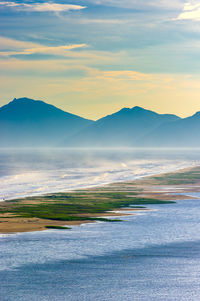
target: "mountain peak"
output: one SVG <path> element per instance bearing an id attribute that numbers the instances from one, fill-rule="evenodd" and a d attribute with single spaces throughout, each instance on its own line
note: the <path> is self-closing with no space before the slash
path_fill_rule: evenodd
<path id="1" fill-rule="evenodd" d="M 141 111 L 145 110 L 145 109 L 139 106 L 135 106 L 131 109 L 137 111 Z"/>
<path id="2" fill-rule="evenodd" d="M 135 111 L 136 112 L 147 111 L 147 110 L 143 108 L 138 106 L 135 106 L 131 108 L 126 107 L 122 108 L 119 112 L 130 112 Z"/>
<path id="3" fill-rule="evenodd" d="M 139 106 L 134 106 L 131 110 L 132 112 L 138 115 L 144 115 L 142 114 L 147 115 L 155 115 L 153 116 L 159 115 L 159 114 L 153 111 L 143 108 Z"/>
<path id="4" fill-rule="evenodd" d="M 12 102 L 11 100 L 11 104 L 13 101 L 14 103 L 19 102 L 28 102 L 26 103 L 30 102 L 28 103 L 33 102 L 38 102 L 38 100 L 36 100 L 26 97 L 22 97 L 20 98 L 14 98 Z"/>
<path id="5" fill-rule="evenodd" d="M 73 114 L 63 111 L 52 105 L 39 100 L 35 100 L 25 97 L 20 98 L 15 98 L 9 103 L 0 108 L 0 135 L 1 145 L 10 146 L 46 146 L 57 145 L 61 141 L 70 137 L 75 133 L 90 125 L 92 121 L 85 119 Z"/>
<path id="6" fill-rule="evenodd" d="M 33 100 L 31 99 L 26 97 L 23 97 L 19 98 L 14 98 L 13 101 L 17 101 L 26 100 Z"/>
<path id="7" fill-rule="evenodd" d="M 135 113 L 140 112 L 144 112 L 149 111 L 143 108 L 138 106 L 135 106 L 132 108 L 125 107 L 118 111 L 119 112 L 117 112 L 113 114 L 120 113 L 129 113 L 131 114 L 133 112 L 137 112 Z"/>

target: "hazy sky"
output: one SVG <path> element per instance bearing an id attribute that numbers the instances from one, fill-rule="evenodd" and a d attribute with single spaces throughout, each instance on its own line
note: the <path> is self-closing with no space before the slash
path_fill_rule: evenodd
<path id="1" fill-rule="evenodd" d="M 173 113 L 183 116 L 190 115 L 200 109 L 200 1 L 168 0 L 116 0 L 24 1 L 0 1 L 0 106 L 17 97 L 27 97 L 43 100 L 70 112 L 95 119 L 114 112 L 124 107 L 132 107 L 137 105 L 163 113 Z"/>

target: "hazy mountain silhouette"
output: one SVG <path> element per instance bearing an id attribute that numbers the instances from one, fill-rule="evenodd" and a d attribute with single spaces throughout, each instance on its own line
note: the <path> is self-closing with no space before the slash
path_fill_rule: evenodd
<path id="1" fill-rule="evenodd" d="M 63 111 L 42 101 L 25 98 L 15 99 L 8 104 L 0 108 L 0 147 L 42 147 L 40 146 L 53 147 L 61 146 L 68 147 L 165 147 L 200 147 L 200 111 L 192 116 L 183 119 L 175 115 L 167 114 L 159 114 L 149 110 L 144 109 L 140 107 L 124 108 L 117 112 L 95 121 L 85 119 L 78 116 Z"/>
<path id="2" fill-rule="evenodd" d="M 160 147 L 200 147 L 200 111 L 191 116 L 183 119 L 180 119 L 172 123 L 166 123 L 161 125 L 157 128 L 144 137 L 143 141 L 139 142 L 141 146 Z"/>
<path id="3" fill-rule="evenodd" d="M 42 101 L 37 101 L 26 98 L 19 98 L 0 108 L 0 146 L 14 146 L 21 147 L 26 146 L 30 147 L 45 146 L 55 146 L 62 141 L 73 135 L 92 123 L 94 122 L 63 111 Z"/>
<path id="4" fill-rule="evenodd" d="M 174 122 L 180 119 L 177 115 L 163 114 L 158 114 L 154 112 L 136 106 L 131 109 L 129 108 L 125 108 L 113 114 L 100 119 L 83 130 L 72 137 L 69 141 L 70 144 L 75 146 L 94 147 L 124 147 L 139 146 L 143 137 L 157 128 L 162 124 Z"/>

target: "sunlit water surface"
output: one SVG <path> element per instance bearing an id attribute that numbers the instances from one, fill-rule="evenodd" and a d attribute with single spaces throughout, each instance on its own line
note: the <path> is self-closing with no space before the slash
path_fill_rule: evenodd
<path id="1" fill-rule="evenodd" d="M 147 301 L 174 300 L 195 301 L 200 299 L 200 194 L 196 193 L 197 200 L 180 200 L 175 204 L 147 206 L 153 211 L 140 212 L 136 215 L 123 217 L 123 222 L 117 223 L 97 223 L 74 227 L 70 230 L 53 230 L 0 236 L 0 301 L 25 301 L 29 300 L 34 301 L 58 300 L 71 301 L 110 301 L 143 300 Z M 85 152 L 78 155 L 78 152 L 64 154 L 62 150 L 49 152 L 46 156 L 44 151 L 38 152 L 8 153 L 1 156 L 1 175 L 3 179 L 34 172 L 41 176 L 37 185 L 42 188 L 43 182 L 51 180 L 60 185 L 65 189 L 70 181 L 60 177 L 63 173 L 75 175 L 78 169 L 80 174 L 73 181 L 74 185 L 91 184 L 89 180 L 100 177 L 93 185 L 104 181 L 121 180 L 167 170 L 198 164 L 199 160 L 198 151 L 192 152 L 171 152 L 167 154 L 163 152 L 104 152 L 89 153 Z M 24 190 L 14 189 L 16 181 L 6 193 L 12 192 L 12 196 L 16 197 L 14 191 L 20 193 Z M 101 181 L 103 173 L 109 173 L 108 178 Z M 87 171 L 84 184 L 84 170 Z M 33 192 L 33 184 L 28 188 Z M 27 185 L 22 180 L 25 189 Z M 44 173 L 47 178 L 42 178 Z M 27 184 L 32 184 L 27 179 Z M 74 183 L 79 180 L 79 184 Z"/>
<path id="2" fill-rule="evenodd" d="M 99 150 L 75 150 L 59 149 L 11 150 L 0 150 L 0 200 L 22 197 L 29 195 L 36 195 L 50 192 L 65 191 L 79 188 L 88 187 L 104 184 L 116 181 L 122 181 L 162 172 L 171 171 L 193 165 L 197 164 L 200 160 L 200 153 L 198 150 L 194 151 L 189 151 L 162 150 L 158 151 L 146 150 L 109 150 L 105 151 Z"/>

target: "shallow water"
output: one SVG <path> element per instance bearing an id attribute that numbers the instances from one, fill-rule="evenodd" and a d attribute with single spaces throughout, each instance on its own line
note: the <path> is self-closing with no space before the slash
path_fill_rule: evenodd
<path id="1" fill-rule="evenodd" d="M 89 187 L 113 182 L 114 181 L 122 181 L 162 172 L 171 171 L 200 163 L 200 154 L 199 150 L 188 151 L 164 150 L 157 151 L 147 150 L 135 150 L 131 149 L 123 150 L 110 150 L 105 151 L 99 150 L 78 150 L 56 149 L 19 150 L 9 149 L 0 150 L 0 200 L 15 198 L 30 195 L 36 195 L 50 192 L 65 191 L 78 188 Z"/>
<path id="2" fill-rule="evenodd" d="M 0 238 L 1 247 L 0 252 L 0 280 L 1 284 L 0 295 L 2 301 L 27 300 L 95 300 L 99 301 L 116 300 L 200 300 L 200 286 L 199 282 L 200 272 L 200 225 L 199 220 L 200 200 L 192 200 L 184 201 L 180 200 L 177 204 L 161 205 L 153 205 L 149 206 L 153 211 L 140 212 L 137 216 L 125 216 L 122 223 L 97 223 L 74 227 L 70 230 L 53 230 L 12 235 L 5 235 Z"/>
<path id="3" fill-rule="evenodd" d="M 137 300 L 141 301 L 180 300 L 187 301 L 200 299 L 200 194 L 196 193 L 197 200 L 179 201 L 175 204 L 161 205 L 149 205 L 152 211 L 142 211 L 135 215 L 123 217 L 123 222 L 117 223 L 96 223 L 73 227 L 72 230 L 55 230 L 7 235 L 0 235 L 0 301 L 7 301 L 44 301 L 48 300 L 53 301 L 116 301 Z M 129 179 L 150 174 L 198 164 L 200 156 L 198 151 L 167 151 L 120 151 L 100 152 L 54 150 L 20 151 L 1 151 L 0 158 L 0 189 L 2 198 L 8 198 L 56 190 L 65 190 L 77 187 L 84 187 L 89 184 L 95 185 L 113 181 Z"/>

